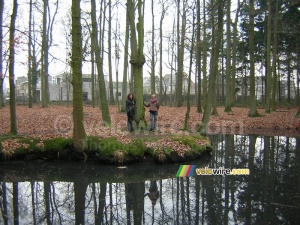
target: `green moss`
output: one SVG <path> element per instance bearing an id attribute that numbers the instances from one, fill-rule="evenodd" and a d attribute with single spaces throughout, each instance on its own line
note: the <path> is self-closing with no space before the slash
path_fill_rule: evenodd
<path id="1" fill-rule="evenodd" d="M 43 143 L 44 147 L 44 151 L 59 151 L 65 149 L 70 149 L 72 145 L 72 139 L 68 138 L 63 138 L 59 137 L 61 138 L 56 138 L 48 140 L 45 140 Z"/>
<path id="2" fill-rule="evenodd" d="M 164 151 L 166 155 L 170 155 L 172 151 L 173 150 L 169 147 L 166 147 L 164 150 Z"/>
<path id="3" fill-rule="evenodd" d="M 113 156 L 115 151 L 119 150 L 123 150 L 124 148 L 123 144 L 119 142 L 116 138 L 112 137 L 113 138 L 101 138 L 92 137 L 88 138 L 88 144 L 87 142 L 88 150 L 91 151 L 95 151 L 99 153 L 103 156 Z"/>
<path id="4" fill-rule="evenodd" d="M 145 154 L 146 150 L 146 146 L 143 140 L 141 139 L 134 139 L 131 143 L 126 145 L 127 151 L 129 155 L 136 156 L 143 156 Z"/>

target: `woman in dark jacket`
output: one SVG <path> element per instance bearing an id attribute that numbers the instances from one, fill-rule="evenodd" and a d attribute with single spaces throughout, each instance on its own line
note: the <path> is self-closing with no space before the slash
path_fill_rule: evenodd
<path id="1" fill-rule="evenodd" d="M 132 132 L 133 131 L 133 127 L 132 123 L 134 118 L 134 113 L 135 101 L 134 97 L 132 93 L 129 93 L 127 97 L 126 104 L 126 109 L 128 121 L 127 125 L 128 131 Z"/>

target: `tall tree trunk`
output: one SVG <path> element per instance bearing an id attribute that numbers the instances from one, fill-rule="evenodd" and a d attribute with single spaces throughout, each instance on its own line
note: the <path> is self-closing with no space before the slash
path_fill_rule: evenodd
<path id="1" fill-rule="evenodd" d="M 287 54 L 287 96 L 284 97 L 287 97 L 287 102 L 290 103 L 291 103 L 291 96 L 290 92 L 291 93 L 290 89 L 292 68 L 291 64 L 292 62 L 292 54 L 290 50 Z"/>
<path id="2" fill-rule="evenodd" d="M 266 106 L 265 111 L 266 113 L 270 113 L 271 111 L 271 101 L 272 79 L 271 57 L 271 36 L 272 28 L 271 23 L 272 13 L 271 0 L 268 0 L 268 9 L 267 34 L 267 43 L 266 56 L 267 64 L 266 91 L 266 96 L 265 94 L 266 102 Z"/>
<path id="3" fill-rule="evenodd" d="M 94 48 L 95 50 L 94 46 L 91 45 L 91 76 L 92 84 L 91 82 L 92 88 L 91 86 L 92 98 L 92 104 L 93 108 L 94 108 L 96 104 L 95 97 L 95 83 L 96 85 L 95 80 L 95 53 Z"/>
<path id="4" fill-rule="evenodd" d="M 122 92 L 122 106 L 121 111 L 124 112 L 126 111 L 126 103 L 128 84 L 127 76 L 128 70 L 128 55 L 129 37 L 129 22 L 128 9 L 126 12 L 126 25 L 125 36 L 124 53 L 124 58 L 123 75 Z"/>
<path id="5" fill-rule="evenodd" d="M 190 112 L 191 103 L 190 97 L 191 81 L 191 77 L 193 62 L 194 45 L 195 29 L 195 17 L 194 13 L 195 13 L 193 10 L 193 20 L 192 35 L 190 51 L 190 63 L 189 67 L 188 82 L 187 99 L 187 108 L 185 116 L 184 126 L 184 130 L 188 130 L 188 124 Z"/>
<path id="6" fill-rule="evenodd" d="M 111 37 L 112 27 L 111 23 L 112 19 L 111 15 L 112 7 L 111 0 L 109 0 L 108 7 L 109 7 L 109 11 L 108 28 L 108 57 L 109 75 L 109 93 L 110 104 L 114 105 L 114 93 L 113 88 L 112 71 L 112 51 L 111 53 L 112 46 L 111 42 L 112 38 Z"/>
<path id="7" fill-rule="evenodd" d="M 177 96 L 177 102 L 176 106 L 181 108 L 183 100 L 182 97 L 183 79 L 183 75 L 184 69 L 183 65 L 184 57 L 184 46 L 186 23 L 186 11 L 185 7 L 186 1 L 184 0 L 182 2 L 183 6 L 182 11 L 181 32 L 179 29 L 179 25 L 180 21 L 178 19 L 178 31 L 177 29 L 178 35 L 178 57 L 177 62 L 178 66 L 177 81 L 177 86 L 176 90 Z M 180 1 L 178 1 L 178 11 L 180 8 Z M 179 35 L 180 33 L 181 35 L 181 36 Z"/>
<path id="8" fill-rule="evenodd" d="M 212 46 L 212 57 L 210 58 L 214 58 L 215 49 L 215 45 L 217 38 L 217 33 L 219 32 L 216 32 L 215 19 L 214 11 L 211 11 L 211 15 L 212 33 L 212 38 L 211 42 L 213 43 Z M 212 92 L 211 91 L 212 97 L 212 107 L 211 114 L 214 115 L 218 115 L 217 108 L 217 104 L 219 97 L 220 88 L 216 88 L 216 90 Z M 219 69 L 217 69 L 216 79 L 215 77 L 216 82 L 215 87 L 220 87 L 219 83 L 222 78 L 219 73 Z M 210 61 L 210 66 L 211 68 L 214 67 L 214 62 L 219 60 L 219 58 L 215 58 L 215 60 L 213 60 Z M 218 0 L 213 0 L 211 5 L 215 5 L 217 1 Z M 222 43 L 223 38 L 221 36 L 220 48 Z M 223 70 L 223 62 L 221 62 L 222 68 L 222 72 Z M 223 48 L 220 50 L 223 51 Z M 223 60 L 223 57 L 222 58 Z M 211 74 L 210 75 L 211 77 Z"/>
<path id="9" fill-rule="evenodd" d="M 226 94 L 225 107 L 224 111 L 226 112 L 230 112 L 232 111 L 231 107 L 232 105 L 231 100 L 232 94 L 233 93 L 230 93 L 235 91 L 231 86 L 231 74 L 232 76 L 231 69 L 231 58 L 232 54 L 231 49 L 232 49 L 231 38 L 231 10 L 230 12 L 231 6 L 231 0 L 227 0 L 226 18 L 227 20 L 226 26 L 227 34 L 227 40 L 226 59 Z"/>
<path id="10" fill-rule="evenodd" d="M 174 104 L 173 99 L 177 99 L 175 98 L 177 97 L 173 98 L 173 73 L 174 69 L 173 68 L 173 64 L 175 56 L 173 55 L 175 55 L 173 50 L 175 46 L 175 44 L 173 40 L 175 40 L 175 38 L 172 38 L 171 45 L 171 50 L 169 52 L 171 51 L 171 69 L 170 86 L 170 106 L 173 106 Z M 175 17 L 173 21 L 172 32 L 172 37 L 175 37 Z"/>
<path id="11" fill-rule="evenodd" d="M 31 34 L 32 18 L 32 0 L 30 0 L 29 5 L 30 9 L 29 10 L 29 19 L 28 28 L 29 26 L 28 33 L 28 107 L 31 108 L 32 108 L 32 56 L 31 52 L 32 38 Z"/>
<path id="12" fill-rule="evenodd" d="M 49 77 L 48 70 L 48 37 L 47 28 L 48 8 L 48 0 L 43 0 L 44 4 L 43 17 L 43 24 L 42 43 L 42 60 L 41 83 L 41 106 L 43 107 L 47 107 L 49 103 L 49 88 L 48 75 Z"/>
<path id="13" fill-rule="evenodd" d="M 163 55 L 162 57 L 163 49 L 163 22 L 165 15 L 166 11 L 165 6 L 165 2 L 162 2 L 162 9 L 160 21 L 160 34 L 159 32 L 160 44 L 159 51 L 160 57 L 159 74 L 160 78 L 159 93 L 159 97 L 160 101 L 162 101 L 163 87 L 163 77 L 162 73 L 163 63 Z M 165 91 L 166 93 L 166 90 Z M 166 102 L 166 99 L 165 100 Z"/>
<path id="14" fill-rule="evenodd" d="M 37 103 L 39 100 L 37 94 L 37 86 L 39 71 L 37 69 L 37 62 L 35 50 L 35 46 L 33 46 L 32 53 L 32 63 L 31 67 L 32 83 L 32 97 L 33 103 Z"/>
<path id="15" fill-rule="evenodd" d="M 296 70 L 297 76 L 297 86 L 296 84 L 297 90 L 297 94 L 296 92 L 297 98 L 296 96 L 298 106 L 298 110 L 295 116 L 299 118 L 300 116 L 300 91 L 299 86 L 300 82 L 299 79 L 300 73 L 299 75 L 300 71 L 300 45 L 298 40 L 296 45 L 297 57 L 297 72 Z M 296 38 L 299 39 L 299 37 Z"/>
<path id="16" fill-rule="evenodd" d="M 81 20 L 80 22 L 81 17 L 80 0 L 72 0 L 72 56 L 71 61 L 72 70 L 73 98 L 73 142 L 75 150 L 80 151 L 84 150 L 86 145 L 85 140 L 86 135 L 85 133 L 83 111 L 83 104 L 82 81 L 82 39 L 81 24 Z"/>
<path id="17" fill-rule="evenodd" d="M 237 53 L 236 55 L 237 49 L 237 30 L 238 18 L 241 7 L 240 0 L 238 0 L 238 3 L 236 12 L 235 17 L 235 21 L 233 25 L 233 33 L 232 52 L 232 61 L 231 80 L 231 105 L 233 106 L 235 105 L 236 97 L 236 84 L 235 86 L 236 78 L 236 69 Z"/>
<path id="18" fill-rule="evenodd" d="M 151 43 L 152 41 L 151 48 L 151 81 L 151 94 L 155 94 L 156 93 L 155 82 L 155 41 L 154 43 L 155 35 L 155 29 L 154 25 L 155 21 L 154 10 L 154 0 L 151 0 L 151 7 L 152 25 L 152 32 Z"/>
<path id="19" fill-rule="evenodd" d="M 131 53 L 131 57 L 130 61 L 131 65 L 131 71 L 134 77 L 134 90 L 136 102 L 135 113 L 135 121 L 138 127 L 143 129 L 146 127 L 145 122 L 144 108 L 143 101 L 143 66 L 145 62 L 145 57 L 143 52 L 144 42 L 144 18 L 142 10 L 144 4 L 142 0 L 138 0 L 137 7 L 138 5 L 138 19 L 137 28 L 135 25 L 135 9 L 133 0 L 127 0 L 127 7 L 129 19 L 130 28 L 131 32 L 130 33 Z M 136 29 L 137 31 L 137 36 L 136 33 Z"/>
<path id="20" fill-rule="evenodd" d="M 118 38 L 120 35 L 119 31 L 120 29 L 120 24 L 118 18 L 116 21 L 116 25 L 115 40 L 115 61 L 116 79 L 116 102 L 118 109 L 118 111 L 120 111 L 119 98 L 119 63 L 120 59 L 119 42 Z"/>
<path id="21" fill-rule="evenodd" d="M 17 133 L 17 124 L 16 111 L 15 90 L 15 76 L 14 72 L 15 60 L 15 24 L 17 15 L 17 11 L 18 5 L 17 0 L 14 0 L 13 5 L 13 12 L 11 16 L 11 20 L 10 27 L 9 32 L 10 30 L 10 34 L 9 41 L 10 39 L 9 46 L 9 77 L 10 97 L 10 134 L 16 135 Z"/>
<path id="22" fill-rule="evenodd" d="M 278 48 L 278 26 L 279 8 L 279 0 L 276 0 L 276 6 L 274 18 L 274 29 L 273 40 L 274 38 L 273 45 L 273 59 L 272 70 L 273 74 L 272 87 L 272 101 L 271 105 L 272 111 L 275 111 L 276 109 L 276 102 L 277 84 L 277 70 L 278 54 L 277 56 Z"/>
<path id="23" fill-rule="evenodd" d="M 3 43 L 4 42 L 0 41 L 0 107 L 4 107 L 5 106 L 4 97 L 4 91 L 3 84 L 4 80 L 3 67 Z M 3 20 L 4 4 L 4 0 L 0 0 L 0 40 L 3 40 Z"/>
<path id="24" fill-rule="evenodd" d="M 257 108 L 256 103 L 255 84 L 255 64 L 254 45 L 254 0 L 249 0 L 249 15 L 250 19 L 249 32 L 249 45 L 250 65 L 250 107 L 248 115 L 250 117 L 254 117 L 258 116 Z"/>
<path id="25" fill-rule="evenodd" d="M 211 35 L 216 35 L 216 39 L 213 43 L 212 57 L 211 61 L 215 64 L 211 67 L 210 71 L 211 69 L 209 80 L 209 85 L 204 112 L 203 118 L 201 123 L 198 129 L 198 131 L 205 134 L 207 133 L 207 129 L 210 116 L 211 108 L 212 107 L 215 93 L 214 94 L 216 87 L 216 80 L 218 71 L 218 67 L 219 51 L 221 46 L 221 42 L 223 31 L 223 16 L 224 4 L 225 0 L 219 0 L 218 3 L 218 19 L 217 30 Z"/>
<path id="26" fill-rule="evenodd" d="M 205 13 L 206 9 L 206 0 L 203 0 L 203 78 L 202 87 L 204 103 L 203 106 L 204 108 L 206 104 L 207 88 L 207 49 L 208 51 L 207 45 L 207 41 L 206 24 L 206 14 L 208 13 Z"/>
<path id="27" fill-rule="evenodd" d="M 202 85 L 201 78 L 201 15 L 200 0 L 197 0 L 197 40 L 196 59 L 196 63 L 197 69 L 196 71 L 198 79 L 197 86 L 198 84 L 197 92 L 195 92 L 195 95 L 197 95 L 197 111 L 198 113 L 202 113 L 202 107 L 201 100 L 202 102 L 202 97 L 201 90 L 202 92 L 201 83 Z M 202 45 L 204 42 L 203 40 Z"/>
<path id="28" fill-rule="evenodd" d="M 92 29 L 92 35 L 91 39 L 92 41 L 92 45 L 95 46 L 96 61 L 98 74 L 99 89 L 100 95 L 100 100 L 102 116 L 103 123 L 106 127 L 111 125 L 111 121 L 107 99 L 105 84 L 103 69 L 102 59 L 100 49 L 98 42 L 98 38 L 97 34 L 98 34 L 97 28 L 96 15 L 96 7 L 95 0 L 91 0 L 91 9 Z"/>

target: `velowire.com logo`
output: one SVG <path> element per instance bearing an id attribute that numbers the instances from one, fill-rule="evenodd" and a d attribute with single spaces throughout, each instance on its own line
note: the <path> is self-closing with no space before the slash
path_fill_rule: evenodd
<path id="1" fill-rule="evenodd" d="M 190 177 L 192 176 L 194 171 L 196 171 L 196 174 L 199 175 L 248 175 L 250 174 L 250 170 L 246 168 L 236 168 L 232 169 L 220 167 L 218 168 L 211 168 L 207 167 L 203 168 L 196 168 L 196 165 L 181 165 L 178 170 L 177 174 L 175 175 L 178 177 Z"/>

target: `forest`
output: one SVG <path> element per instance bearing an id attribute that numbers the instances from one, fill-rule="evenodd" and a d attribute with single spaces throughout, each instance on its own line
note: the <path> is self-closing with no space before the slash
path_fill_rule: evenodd
<path id="1" fill-rule="evenodd" d="M 100 109 L 104 126 L 111 126 L 110 105 L 116 105 L 121 112 L 125 112 L 125 103 L 128 92 L 134 93 L 136 101 L 134 121 L 139 129 L 145 127 L 145 111 L 144 106 L 145 96 L 156 93 L 162 105 L 186 108 L 185 118 L 182 122 L 184 128 L 188 130 L 188 123 L 191 107 L 197 107 L 197 112 L 203 114 L 198 132 L 206 133 L 211 114 L 216 114 L 218 105 L 224 107 L 224 112 L 230 113 L 235 106 L 248 107 L 248 117 L 259 117 L 258 107 L 263 107 L 266 114 L 271 112 L 282 106 L 298 107 L 295 117 L 300 117 L 299 80 L 299 52 L 300 0 L 209 0 L 153 0 L 149 1 L 137 0 L 118 1 L 98 0 L 85 1 L 73 0 L 69 5 L 59 0 L 15 0 L 10 3 L 0 0 L 0 77 L 1 108 L 9 104 L 10 112 L 10 134 L 17 134 L 17 97 L 23 96 L 29 108 L 38 105 L 42 108 L 48 108 L 52 103 L 50 96 L 52 87 L 56 85 L 69 94 L 69 99 L 72 103 L 74 145 L 77 150 L 83 149 L 86 135 L 84 124 L 84 101 L 83 82 L 89 81 L 89 104 Z M 27 79 L 21 92 L 16 80 L 20 74 L 16 74 L 18 67 L 23 67 L 22 74 L 26 74 Z"/>

